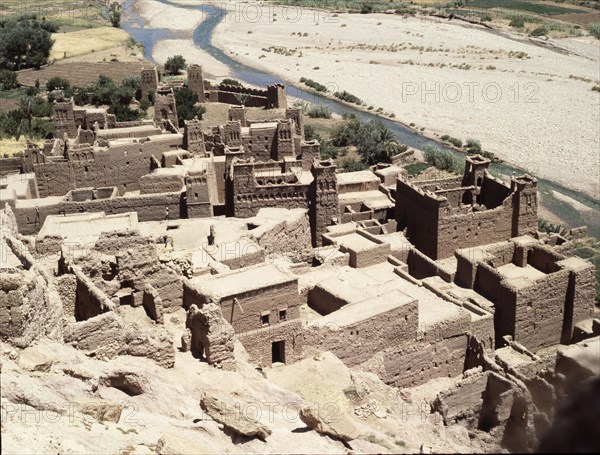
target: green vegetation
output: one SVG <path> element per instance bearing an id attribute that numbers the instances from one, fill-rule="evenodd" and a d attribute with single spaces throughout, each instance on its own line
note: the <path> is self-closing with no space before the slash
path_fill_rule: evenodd
<path id="1" fill-rule="evenodd" d="M 226 86 L 224 85 L 234 86 L 243 87 L 243 84 L 239 81 L 235 79 L 230 78 L 226 78 L 221 81 L 220 86 Z"/>
<path id="2" fill-rule="evenodd" d="M 71 86 L 70 82 L 66 79 L 58 76 L 54 76 L 47 81 L 46 85 L 46 89 L 49 93 L 50 92 L 56 89 L 68 90 Z"/>
<path id="3" fill-rule="evenodd" d="M 327 106 L 323 105 L 312 105 L 306 109 L 307 115 L 311 118 L 323 118 L 327 119 L 331 118 L 332 113 L 331 109 Z"/>
<path id="4" fill-rule="evenodd" d="M 0 113 L 0 138 L 14 138 L 18 141 L 22 135 L 26 135 L 32 139 L 42 139 L 51 137 L 54 130 L 54 125 L 49 119 L 52 112 L 52 107 L 49 102 L 37 94 L 35 88 L 20 98 L 18 108 L 5 113 Z"/>
<path id="5" fill-rule="evenodd" d="M 186 67 L 186 62 L 185 58 L 181 55 L 176 55 L 172 57 L 169 57 L 166 61 L 164 65 L 164 69 L 167 74 L 173 75 L 177 75 L 182 70 Z"/>
<path id="6" fill-rule="evenodd" d="M 473 154 L 481 153 L 482 149 L 480 141 L 476 139 L 468 138 L 465 144 L 466 153 Z"/>
<path id="7" fill-rule="evenodd" d="M 538 231 L 543 232 L 550 234 L 558 234 L 567 239 L 571 238 L 569 230 L 563 226 L 556 224 L 552 223 L 544 218 L 540 217 L 538 220 Z"/>
<path id="8" fill-rule="evenodd" d="M 473 8 L 480 8 L 484 9 L 499 8 L 524 11 L 548 16 L 572 13 L 579 13 L 583 11 L 581 10 L 554 5 L 549 2 L 518 0 L 473 0 L 468 2 L 468 7 Z"/>
<path id="9" fill-rule="evenodd" d="M 595 22 L 593 23 L 589 23 L 586 27 L 590 34 L 595 37 L 595 38 L 600 40 L 600 24 L 599 22 Z"/>
<path id="10" fill-rule="evenodd" d="M 206 111 L 204 106 L 195 104 L 198 102 L 198 95 L 187 87 L 183 87 L 175 91 L 175 98 L 177 109 L 178 122 L 180 127 L 184 127 L 184 120 L 190 120 L 197 116 L 200 120 Z"/>
<path id="11" fill-rule="evenodd" d="M 18 87 L 19 85 L 17 78 L 17 74 L 13 71 L 6 69 L 0 69 L 0 91 L 10 90 Z"/>
<path id="12" fill-rule="evenodd" d="M 317 139 L 318 134 L 315 129 L 314 126 L 310 125 L 305 125 L 304 129 L 305 139 L 306 141 L 310 141 L 316 139 Z"/>
<path id="13" fill-rule="evenodd" d="M 543 36 L 547 35 L 548 31 L 547 27 L 543 26 L 541 27 L 539 27 L 531 31 L 530 36 L 538 37 L 539 36 Z"/>
<path id="14" fill-rule="evenodd" d="M 414 177 L 421 174 L 422 172 L 430 167 L 430 164 L 422 162 L 414 162 L 416 163 L 412 163 L 405 165 L 404 164 L 404 169 L 406 169 L 408 173 L 409 177 Z"/>
<path id="15" fill-rule="evenodd" d="M 423 150 L 426 162 L 441 170 L 445 170 L 457 174 L 462 174 L 464 167 L 464 161 L 448 150 L 443 150 L 427 144 Z"/>
<path id="16" fill-rule="evenodd" d="M 363 170 L 368 169 L 368 165 L 360 161 L 355 160 L 350 158 L 345 158 L 338 163 L 338 169 L 342 172 L 354 172 Z"/>
<path id="17" fill-rule="evenodd" d="M 593 263 L 596 269 L 595 271 L 596 291 L 596 306 L 600 306 L 600 240 L 588 236 L 587 238 L 575 240 L 573 250 L 574 254 Z"/>
<path id="18" fill-rule="evenodd" d="M 300 81 L 300 82 L 312 88 L 318 92 L 325 92 L 327 91 L 327 87 L 311 79 L 307 79 L 301 76 Z"/>
<path id="19" fill-rule="evenodd" d="M 333 129 L 331 142 L 334 146 L 341 147 L 354 145 L 361 156 L 364 163 L 368 165 L 376 164 L 380 162 L 389 163 L 394 155 L 406 151 L 407 147 L 398 142 L 394 133 L 388 128 L 380 122 L 376 120 L 371 120 L 365 123 L 354 117 Z"/>
<path id="20" fill-rule="evenodd" d="M 355 96 L 344 90 L 344 91 L 340 92 L 336 92 L 335 91 L 334 96 L 340 100 L 359 105 L 363 105 L 363 101 L 359 98 Z"/>
<path id="21" fill-rule="evenodd" d="M 440 139 L 444 142 L 450 143 L 456 147 L 461 148 L 463 144 L 462 145 L 462 140 L 452 137 L 448 135 L 442 135 Z"/>
<path id="22" fill-rule="evenodd" d="M 573 253 L 577 256 L 587 260 L 593 263 L 596 269 L 595 271 L 596 293 L 596 305 L 600 307 L 600 240 L 591 237 L 587 237 L 582 239 L 573 240 Z M 569 240 L 571 237 L 569 229 L 561 225 L 553 223 L 543 218 L 538 218 L 538 231 L 550 234 L 557 234 Z"/>
<path id="23" fill-rule="evenodd" d="M 0 69 L 18 70 L 32 67 L 38 68 L 47 63 L 54 42 L 50 34 L 58 31 L 58 26 L 52 22 L 37 19 L 36 15 L 30 14 L 16 17 L 10 17 L 0 20 Z"/>
<path id="24" fill-rule="evenodd" d="M 121 5 L 117 2 L 113 2 L 110 6 L 110 8 L 108 14 L 109 21 L 110 21 L 113 27 L 118 28 L 120 27 L 121 13 Z"/>

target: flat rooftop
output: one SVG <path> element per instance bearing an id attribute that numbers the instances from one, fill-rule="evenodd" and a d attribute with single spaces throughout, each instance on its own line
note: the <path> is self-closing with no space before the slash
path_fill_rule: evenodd
<path id="1" fill-rule="evenodd" d="M 107 138 L 130 135 L 131 134 L 139 134 L 152 133 L 152 135 L 157 134 L 161 134 L 161 129 L 156 127 L 151 124 L 147 124 L 149 125 L 144 125 L 128 127 L 117 128 L 101 129 L 98 130 L 97 135 L 98 138 Z"/>
<path id="2" fill-rule="evenodd" d="M 372 172 L 368 170 L 351 172 L 344 173 L 340 173 L 336 174 L 337 181 L 338 185 L 344 185 L 360 183 L 365 182 L 375 182 L 379 183 L 380 181 L 379 177 Z"/>
<path id="3" fill-rule="evenodd" d="M 333 238 L 334 241 L 341 246 L 354 251 L 363 251 L 371 249 L 381 245 L 355 232 Z"/>
<path id="4" fill-rule="evenodd" d="M 520 267 L 512 263 L 508 263 L 496 269 L 510 285 L 516 288 L 522 288 L 530 286 L 535 281 L 546 276 L 547 275 L 532 266 L 528 265 L 524 267 Z"/>
<path id="5" fill-rule="evenodd" d="M 350 205 L 358 203 L 362 203 L 370 208 L 374 209 L 393 208 L 395 204 L 383 193 L 377 190 L 371 190 L 367 191 L 359 191 L 343 193 L 338 195 L 338 203 L 340 206 L 345 205 Z"/>
<path id="6" fill-rule="evenodd" d="M 232 272 L 208 276 L 197 277 L 190 280 L 193 286 L 202 294 L 220 300 L 224 298 L 231 297 L 252 291 L 287 283 L 297 282 L 297 277 L 286 270 L 272 263 L 264 263 L 258 265 L 236 270 Z"/>
<path id="7" fill-rule="evenodd" d="M 371 299 L 349 304 L 321 318 L 311 321 L 311 325 L 322 327 L 326 325 L 329 328 L 340 328 L 351 325 L 371 318 L 377 315 L 388 312 L 394 309 L 411 303 L 416 300 L 401 291 L 396 289 L 384 295 L 378 297 L 372 300 Z"/>
<path id="8" fill-rule="evenodd" d="M 59 215 L 49 215 L 46 219 L 37 237 L 42 238 L 48 236 L 58 236 L 68 239 L 75 239 L 89 241 L 95 241 L 101 234 L 106 232 L 136 229 L 138 224 L 137 212 L 130 212 L 121 214 L 107 215 L 103 212 L 94 212 L 90 213 Z"/>

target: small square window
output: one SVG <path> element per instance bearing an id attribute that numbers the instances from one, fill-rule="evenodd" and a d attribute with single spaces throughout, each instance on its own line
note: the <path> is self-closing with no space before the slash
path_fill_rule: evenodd
<path id="1" fill-rule="evenodd" d="M 263 313 L 265 314 L 261 314 L 261 322 L 262 326 L 270 325 L 269 324 L 269 313 Z"/>
<path id="2" fill-rule="evenodd" d="M 279 310 L 279 320 L 281 321 L 283 321 L 287 320 L 287 309 L 281 309 L 283 310 Z"/>

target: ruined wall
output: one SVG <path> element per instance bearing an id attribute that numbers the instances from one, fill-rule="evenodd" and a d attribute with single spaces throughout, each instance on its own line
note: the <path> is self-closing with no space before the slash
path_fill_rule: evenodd
<path id="1" fill-rule="evenodd" d="M 540 348 L 549 346 L 560 342 L 563 324 L 564 309 L 569 281 L 569 270 L 564 270 L 549 275 L 536 281 L 530 286 L 516 291 L 517 300 L 516 307 L 514 340 L 520 343 L 529 349 L 534 351 Z"/>
<path id="2" fill-rule="evenodd" d="M 592 318 L 595 312 L 595 301 L 596 295 L 595 282 L 595 267 L 589 262 L 587 266 L 580 269 L 570 271 L 569 278 L 569 284 L 565 306 L 565 318 L 563 327 L 562 343 L 572 342 L 574 325 L 582 321 Z"/>
<path id="3" fill-rule="evenodd" d="M 405 232 L 407 239 L 417 247 L 423 253 L 432 258 L 437 258 L 438 244 L 438 238 L 437 234 L 439 213 L 442 201 L 431 198 L 422 191 L 406 182 L 398 178 L 395 197 L 396 203 L 396 213 L 397 229 Z"/>
<path id="4" fill-rule="evenodd" d="M 472 247 L 507 240 L 512 237 L 512 209 L 505 205 L 495 209 L 469 213 L 444 216 L 440 216 L 437 237 L 437 253 L 434 259 L 439 259 L 452 256 L 456 249 Z"/>
<path id="5" fill-rule="evenodd" d="M 390 346 L 398 346 L 414 340 L 417 331 L 418 321 L 418 304 L 416 300 L 412 302 L 378 314 L 370 318 L 361 320 L 354 323 L 341 326 L 336 323 L 335 313 L 306 326 L 303 331 L 304 343 L 305 348 L 311 348 L 321 351 L 330 351 L 345 363 L 348 367 L 352 367 L 367 363 L 378 353 L 385 351 Z M 357 305 L 367 305 L 367 301 Z M 346 307 L 343 311 L 347 311 L 350 307 Z"/>
<path id="6" fill-rule="evenodd" d="M 156 155 L 159 159 L 164 151 L 180 148 L 182 144 L 183 136 L 178 134 L 168 135 L 154 136 L 151 140 L 141 143 L 137 142 L 115 145 L 101 151 L 73 152 L 72 160 L 56 161 L 33 165 L 33 170 L 36 176 L 40 197 L 55 196 L 63 196 L 67 191 L 78 188 L 117 186 L 121 195 L 126 191 L 139 190 L 139 178 L 151 171 L 151 157 Z"/>
<path id="7" fill-rule="evenodd" d="M 205 358 L 208 363 L 217 367 L 227 370 L 235 370 L 234 345 L 234 332 L 231 326 L 222 318 L 219 305 L 213 302 L 211 302 L 199 308 L 195 305 L 192 305 L 187 312 L 186 324 L 186 328 L 190 330 L 191 336 L 191 343 L 190 348 L 193 355 L 201 358 Z"/>
<path id="8" fill-rule="evenodd" d="M 170 368 L 174 366 L 175 360 L 175 352 L 171 335 L 162 326 L 151 326 L 151 330 L 145 329 L 136 324 L 127 324 L 113 311 L 109 311 L 86 320 L 68 324 L 65 329 L 64 341 L 73 345 L 95 359 L 107 360 L 119 355 L 128 355 L 148 358 L 154 361 L 161 367 Z"/>
<path id="9" fill-rule="evenodd" d="M 367 363 L 363 364 L 363 368 L 378 373 L 380 377 L 386 384 L 401 388 L 412 387 L 422 384 L 434 378 L 456 376 L 462 374 L 467 347 L 467 335 L 459 335 L 451 338 L 435 342 L 414 341 L 386 349 Z"/>
<path id="10" fill-rule="evenodd" d="M 297 361 L 301 359 L 303 351 L 302 321 L 298 320 L 293 320 L 265 328 L 240 334 L 239 339 L 250 356 L 250 361 L 260 367 L 271 367 L 273 358 L 273 343 L 277 343 L 284 342 L 282 359 L 283 363 L 289 364 Z"/>
<path id="11" fill-rule="evenodd" d="M 39 337 L 43 336 L 56 340 L 62 340 L 62 322 L 63 310 L 60 296 L 44 270 L 40 268 L 23 243 L 6 232 L 4 236 L 4 241 L 0 247 L 9 249 L 20 261 L 23 268 L 2 268 L 0 275 L 0 335 L 11 338 L 12 343 L 20 347 L 26 347 Z"/>
<path id="12" fill-rule="evenodd" d="M 184 185 L 184 180 L 181 175 L 171 174 L 162 174 L 152 173 L 144 176 L 140 179 L 140 194 L 172 193 L 178 192 L 182 192 Z"/>
<path id="13" fill-rule="evenodd" d="M 297 255 L 311 249 L 311 234 L 308 213 L 296 219 L 284 221 L 265 232 L 258 235 L 254 234 L 256 242 L 264 249 L 266 254 L 286 254 Z"/>
<path id="14" fill-rule="evenodd" d="M 78 321 L 84 321 L 93 317 L 109 311 L 114 311 L 116 306 L 96 285 L 93 281 L 89 278 L 77 267 L 73 267 L 72 270 L 77 280 L 76 285 L 75 318 Z"/>
<path id="15" fill-rule="evenodd" d="M 62 200 L 54 204 L 42 205 L 38 207 L 28 205 L 22 207 L 17 201 L 14 211 L 19 228 L 19 232 L 26 236 L 38 233 L 48 215 L 56 215 L 91 212 L 104 212 L 108 215 L 136 211 L 139 221 L 159 221 L 167 219 L 180 219 L 181 193 L 161 193 L 126 197 L 91 200 L 80 202 Z"/>
<path id="16" fill-rule="evenodd" d="M 20 173 L 22 164 L 22 157 L 13 157 L 11 158 L 4 158 L 0 159 L 0 176 L 3 176 L 14 173 Z"/>

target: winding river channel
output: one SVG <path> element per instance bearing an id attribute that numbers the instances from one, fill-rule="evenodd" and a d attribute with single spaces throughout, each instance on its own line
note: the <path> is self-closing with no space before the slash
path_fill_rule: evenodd
<path id="1" fill-rule="evenodd" d="M 422 149 L 426 144 L 449 150 L 456 154 L 463 155 L 433 140 L 421 135 L 402 124 L 355 108 L 351 106 L 294 86 L 275 75 L 251 67 L 240 63 L 212 44 L 212 33 L 228 13 L 218 6 L 184 5 L 164 0 L 157 0 L 164 4 L 182 9 L 182 14 L 189 9 L 197 10 L 202 8 L 204 20 L 193 30 L 191 38 L 196 46 L 227 66 L 235 78 L 245 83 L 258 86 L 276 83 L 286 84 L 288 95 L 316 104 L 326 105 L 337 114 L 354 114 L 363 121 L 377 119 L 394 132 L 400 142 L 414 148 Z M 536 176 L 538 180 L 538 189 L 543 207 L 563 220 L 571 227 L 587 225 L 589 234 L 600 239 L 600 200 L 545 179 Z M 152 52 L 155 45 L 162 40 L 173 38 L 184 38 L 181 33 L 166 29 L 147 28 L 134 3 L 124 2 L 124 20 L 121 27 L 144 46 L 144 54 L 148 60 L 153 61 Z M 494 163 L 491 167 L 493 171 L 508 176 L 519 175 L 525 172 L 535 175 L 535 169 L 521 169 L 504 163 L 500 164 Z M 584 205 L 587 210 L 578 210 L 568 203 L 555 198 L 553 191 L 561 193 Z M 185 37 L 190 37 L 186 32 Z"/>

